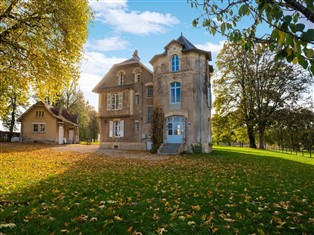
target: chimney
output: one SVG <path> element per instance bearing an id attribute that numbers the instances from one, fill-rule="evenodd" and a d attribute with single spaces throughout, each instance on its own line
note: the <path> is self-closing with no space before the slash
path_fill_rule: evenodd
<path id="1" fill-rule="evenodd" d="M 139 55 L 138 57 L 138 52 L 136 49 L 133 54 L 133 59 L 136 60 L 140 60 Z"/>

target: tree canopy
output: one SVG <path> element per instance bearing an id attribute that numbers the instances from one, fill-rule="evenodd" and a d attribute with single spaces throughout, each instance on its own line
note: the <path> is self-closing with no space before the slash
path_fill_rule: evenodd
<path id="1" fill-rule="evenodd" d="M 88 24 L 91 17 L 91 12 L 87 0 L 64 0 L 60 1 L 56 0 L 14 0 L 10 1 L 0 1 L 0 8 L 0 82 L 1 104 L 5 104 L 9 102 L 9 91 L 16 88 L 20 91 L 29 95 L 32 91 L 40 100 L 44 100 L 47 96 L 52 99 L 56 98 L 63 86 L 71 80 L 78 80 L 79 72 L 79 66 L 82 56 L 82 48 L 87 38 L 88 28 Z M 0 113 L 3 113 L 3 105 L 0 105 Z"/>
<path id="2" fill-rule="evenodd" d="M 228 38 L 231 42 L 241 42 L 245 49 L 251 49 L 257 43 L 261 43 L 258 47 L 267 47 L 272 51 L 276 52 L 277 58 L 286 58 L 288 62 L 299 63 L 303 68 L 307 69 L 314 75 L 314 27 L 314 4 L 313 0 L 307 0 L 303 1 L 297 0 L 230 0 L 226 1 L 222 0 L 188 0 L 193 8 L 202 8 L 202 14 L 192 22 L 195 27 L 200 24 L 207 29 L 213 35 L 219 33 Z M 265 30 L 266 27 L 269 31 Z"/>
<path id="3" fill-rule="evenodd" d="M 239 120 L 247 126 L 248 135 L 250 142 L 250 147 L 256 147 L 255 140 L 255 131 L 258 130 L 260 141 L 260 147 L 264 148 L 264 136 L 266 127 L 276 118 L 276 111 L 286 107 L 296 105 L 298 101 L 302 100 L 302 96 L 307 90 L 311 81 L 308 73 L 298 65 L 286 64 L 283 60 L 274 60 L 274 54 L 265 49 L 258 52 L 257 49 L 250 52 L 244 50 L 239 44 L 230 43 L 226 43 L 217 58 L 217 64 L 219 72 L 218 77 L 214 82 L 214 90 L 216 98 L 214 103 L 217 113 L 223 117 L 229 113 L 237 111 Z"/>

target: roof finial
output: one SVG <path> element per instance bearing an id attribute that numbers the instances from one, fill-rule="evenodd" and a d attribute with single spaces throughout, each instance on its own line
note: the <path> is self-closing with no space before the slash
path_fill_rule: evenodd
<path id="1" fill-rule="evenodd" d="M 181 36 L 183 36 L 182 32 L 181 31 Z"/>

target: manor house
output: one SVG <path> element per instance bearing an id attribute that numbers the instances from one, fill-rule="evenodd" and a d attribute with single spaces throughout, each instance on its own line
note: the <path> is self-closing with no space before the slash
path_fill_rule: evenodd
<path id="1" fill-rule="evenodd" d="M 209 62 L 211 58 L 211 52 L 198 49 L 181 34 L 178 39 L 170 41 L 164 48 L 164 52 L 153 56 L 150 62 L 153 67 L 153 72 L 141 63 L 138 52 L 134 52 L 133 57 L 123 62 L 114 65 L 105 75 L 93 90 L 99 97 L 100 139 L 102 148 L 132 149 L 143 150 L 151 148 L 151 138 L 153 134 L 151 128 L 154 108 L 161 107 L 163 111 L 163 143 L 160 149 L 160 153 L 176 153 L 184 151 L 192 152 L 192 145 L 200 144 L 204 152 L 210 152 L 212 139 L 211 126 L 211 87 L 210 74 L 213 69 Z"/>

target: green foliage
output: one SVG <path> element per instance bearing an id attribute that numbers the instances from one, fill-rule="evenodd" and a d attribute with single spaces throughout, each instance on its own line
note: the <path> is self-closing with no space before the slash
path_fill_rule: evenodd
<path id="1" fill-rule="evenodd" d="M 12 87 L 16 88 L 26 96 L 30 96 L 30 91 L 34 92 L 39 99 L 44 101 L 47 96 L 54 102 L 63 86 L 71 80 L 76 80 L 79 75 L 79 66 L 82 56 L 82 47 L 87 38 L 88 28 L 88 24 L 91 17 L 91 12 L 87 0 L 68 0 L 62 1 L 32 0 L 26 1 L 20 0 L 0 1 L 0 68 L 0 92 L 3 100 L 10 96 L 5 92 Z M 0 114 L 4 106 L 0 105 Z"/>
<path id="2" fill-rule="evenodd" d="M 314 21 L 314 6 L 312 0 L 304 1 L 294 1 L 290 0 L 280 1 L 274 1 L 258 0 L 252 1 L 248 0 L 240 1 L 233 0 L 228 2 L 224 1 L 196 0 L 188 0 L 192 7 L 203 9 L 200 17 L 193 21 L 193 26 L 197 27 L 200 24 L 208 30 L 214 36 L 217 32 L 227 37 L 231 42 L 240 43 L 247 50 L 251 50 L 258 43 L 263 43 L 263 46 L 275 52 L 278 59 L 286 58 L 288 62 L 299 63 L 304 69 L 308 69 L 314 75 L 314 58 L 312 55 L 314 51 L 313 47 L 314 43 L 314 31 L 313 27 Z M 261 31 L 265 28 L 259 26 L 266 23 L 269 27 L 269 32 Z M 251 22 L 248 26 L 240 27 L 242 22 Z"/>
<path id="3" fill-rule="evenodd" d="M 93 107 L 86 101 L 82 92 L 77 85 L 76 81 L 71 81 L 61 92 L 58 96 L 57 101 L 58 102 L 52 103 L 55 106 L 62 107 L 68 110 L 69 112 L 79 116 L 79 123 L 80 127 L 79 130 L 79 134 L 80 140 L 89 140 L 93 139 L 97 141 L 99 132 L 99 121 L 97 116 L 97 112 L 94 107 Z"/>
<path id="4" fill-rule="evenodd" d="M 282 107 L 292 105 L 302 100 L 304 94 L 308 93 L 308 88 L 312 81 L 308 73 L 299 66 L 285 63 L 281 60 L 275 60 L 273 53 L 261 47 L 250 51 L 244 50 L 241 45 L 227 42 L 224 46 L 222 50 L 217 57 L 217 64 L 219 72 L 219 76 L 214 82 L 214 90 L 216 98 L 214 104 L 217 114 L 221 120 L 221 124 L 216 123 L 219 128 L 218 133 L 224 131 L 229 134 L 229 140 L 231 141 L 232 132 L 234 131 L 235 126 L 228 125 L 228 120 L 232 124 L 236 124 L 240 127 L 246 125 L 251 148 L 255 146 L 255 132 L 257 129 L 260 140 L 260 147 L 264 149 L 264 135 L 266 128 L 276 119 L 276 111 L 281 109 Z M 227 117 L 233 113 L 234 117 L 230 119 Z M 226 127 L 222 125 L 226 122 Z M 232 127 L 229 130 L 225 128 Z M 225 138 L 228 135 L 224 134 Z"/>
<path id="5" fill-rule="evenodd" d="M 189 155 L 161 159 L 151 155 L 142 159 L 134 154 L 131 159 L 120 157 L 110 157 L 100 153 L 88 153 L 58 152 L 44 145 L 1 144 L 0 162 L 1 168 L 0 175 L 1 189 L 0 232 L 7 234 L 59 234 L 63 233 L 102 234 L 252 234 L 310 234 L 313 229 L 313 176 L 314 159 L 273 152 L 240 148 L 215 147 L 211 154 Z"/>
<path id="6" fill-rule="evenodd" d="M 156 153 L 163 142 L 163 136 L 164 118 L 164 114 L 162 108 L 159 106 L 154 108 L 152 116 L 152 127 L 151 131 L 152 135 L 152 147 L 151 151 L 152 153 Z"/>
<path id="7" fill-rule="evenodd" d="M 202 150 L 202 146 L 201 143 L 195 143 L 191 145 L 191 147 L 192 153 L 197 154 L 199 154 L 203 152 Z"/>

